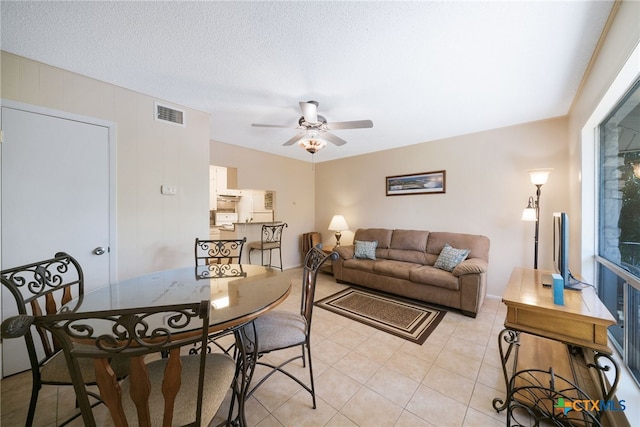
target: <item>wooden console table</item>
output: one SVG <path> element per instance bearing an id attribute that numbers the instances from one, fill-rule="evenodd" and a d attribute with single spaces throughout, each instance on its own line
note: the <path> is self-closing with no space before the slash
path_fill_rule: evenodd
<path id="1" fill-rule="evenodd" d="M 508 282 L 502 301 L 507 307 L 505 328 L 499 335 L 499 349 L 507 392 L 506 400 L 495 398 L 492 405 L 498 412 L 508 408 L 507 425 L 519 424 L 518 418 L 523 413 L 538 421 L 545 419 L 553 423 L 602 426 L 602 412 L 577 406 L 578 410 L 566 411 L 557 408 L 563 402 L 575 402 L 600 399 L 609 402 L 614 398 L 619 374 L 617 364 L 610 356 L 612 352 L 608 345 L 607 328 L 617 322 L 598 297 L 593 287 L 587 286 L 581 291 L 564 290 L 564 305 L 553 304 L 552 288 L 542 286 L 542 277 L 553 272 L 515 267 Z M 610 385 L 605 377 L 604 372 L 613 368 L 616 380 Z M 596 381 L 584 380 L 590 377 Z"/>
<path id="2" fill-rule="evenodd" d="M 553 303 L 553 297 L 551 288 L 542 286 L 542 275 L 553 273 L 548 271 L 519 268 L 513 270 L 502 300 L 508 309 L 505 324 L 506 328 L 548 338 L 580 347 L 585 347 L 605 353 L 611 354 L 608 344 L 607 328 L 617 322 L 599 298 L 593 287 L 587 286 L 581 291 L 565 290 L 564 295 L 564 305 L 557 305 Z"/>

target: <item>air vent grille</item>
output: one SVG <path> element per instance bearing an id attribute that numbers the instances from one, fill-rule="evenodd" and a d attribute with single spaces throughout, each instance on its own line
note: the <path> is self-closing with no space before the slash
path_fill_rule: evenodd
<path id="1" fill-rule="evenodd" d="M 185 113 L 183 111 L 172 108 L 156 103 L 155 105 L 156 113 L 155 115 L 157 120 L 168 122 L 184 126 Z"/>

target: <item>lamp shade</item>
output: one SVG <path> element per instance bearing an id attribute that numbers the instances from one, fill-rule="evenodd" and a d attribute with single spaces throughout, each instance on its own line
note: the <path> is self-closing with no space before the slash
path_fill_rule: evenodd
<path id="1" fill-rule="evenodd" d="M 532 184 L 537 185 L 543 185 L 547 182 L 550 172 L 554 169 L 548 168 L 544 169 L 533 169 L 529 170 L 530 177 Z"/>
<path id="2" fill-rule="evenodd" d="M 349 228 L 345 219 L 343 215 L 334 215 L 329 225 L 328 229 L 334 231 L 341 231 L 348 230 Z"/>
<path id="3" fill-rule="evenodd" d="M 524 208 L 521 220 L 526 221 L 535 221 L 537 220 L 536 209 L 532 207 L 530 208 Z"/>
<path id="4" fill-rule="evenodd" d="M 632 165 L 634 173 L 634 175 L 638 178 L 640 178 L 640 163 L 633 163 Z"/>
<path id="5" fill-rule="evenodd" d="M 523 210 L 523 214 L 522 215 L 521 220 L 526 221 L 537 221 L 538 218 L 537 211 L 533 197 L 529 197 L 528 204 L 528 206 Z"/>

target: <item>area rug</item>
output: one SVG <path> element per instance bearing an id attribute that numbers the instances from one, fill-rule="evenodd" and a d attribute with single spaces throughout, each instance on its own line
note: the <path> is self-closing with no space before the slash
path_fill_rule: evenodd
<path id="1" fill-rule="evenodd" d="M 315 302 L 316 306 L 333 312 L 348 318 L 370 326 L 418 344 L 422 344 L 445 316 L 446 311 L 442 310 L 411 300 L 363 289 L 348 288 L 331 296 Z"/>

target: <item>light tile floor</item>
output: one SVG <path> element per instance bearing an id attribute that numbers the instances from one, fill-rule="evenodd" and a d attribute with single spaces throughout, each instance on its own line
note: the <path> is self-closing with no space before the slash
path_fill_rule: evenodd
<path id="1" fill-rule="evenodd" d="M 443 320 L 423 345 L 417 345 L 318 308 L 314 310 L 312 332 L 312 355 L 317 394 L 317 408 L 313 410 L 310 394 L 283 375 L 274 375 L 247 401 L 246 410 L 248 425 L 261 427 L 282 426 L 480 426 L 485 427 L 506 425 L 504 412 L 498 414 L 492 407 L 494 397 L 504 397 L 505 388 L 497 346 L 497 335 L 502 328 L 506 310 L 499 300 L 487 299 L 477 317 L 469 318 L 453 310 L 448 312 Z M 24 373 L 1 380 L 1 425 L 24 426 L 31 387 L 30 374 Z M 55 426 L 57 418 L 64 419 L 74 408 L 74 393 L 70 387 L 44 386 L 36 413 L 36 426 Z M 329 275 L 319 274 L 316 299 L 328 296 L 344 288 Z M 298 310 L 300 292 L 296 288 L 279 309 Z M 215 425 L 224 419 L 228 406 L 227 402 L 210 425 Z M 105 407 L 101 405 L 94 409 L 98 420 L 105 420 Z M 287 272 L 297 284 L 301 269 L 292 269 Z M 300 366 L 295 369 L 304 378 L 307 371 Z M 69 425 L 81 426 L 81 420 L 77 420 Z"/>

